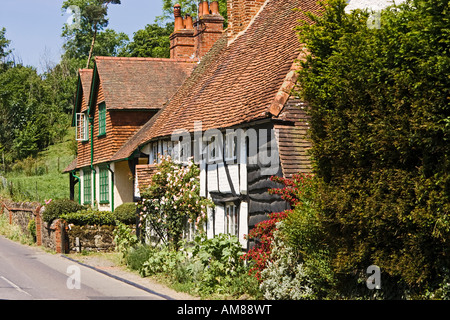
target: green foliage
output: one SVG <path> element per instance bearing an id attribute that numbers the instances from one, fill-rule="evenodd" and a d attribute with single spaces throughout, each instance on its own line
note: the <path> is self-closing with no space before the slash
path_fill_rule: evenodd
<path id="1" fill-rule="evenodd" d="M 151 227 L 165 244 L 177 247 L 187 222 L 193 223 L 200 233 L 206 220 L 206 214 L 207 206 L 213 205 L 211 201 L 200 196 L 199 188 L 199 170 L 192 160 L 186 165 L 183 165 L 173 162 L 170 157 L 162 158 L 158 166 L 157 171 L 152 177 L 152 181 L 148 188 L 141 192 L 141 199 L 138 203 L 138 208 L 141 220 L 143 224 Z"/>
<path id="2" fill-rule="evenodd" d="M 65 214 L 72 213 L 85 209 L 85 207 L 81 205 L 74 201 L 67 199 L 56 199 L 58 200 L 53 200 L 48 203 L 45 208 L 43 215 L 43 220 L 48 223 L 51 223 L 54 219 L 58 219 Z"/>
<path id="3" fill-rule="evenodd" d="M 114 214 L 110 211 L 100 211 L 96 209 L 88 208 L 89 209 L 84 209 L 76 211 L 68 212 L 60 215 L 60 218 L 63 219 L 70 224 L 80 225 L 116 225 L 117 220 Z"/>
<path id="4" fill-rule="evenodd" d="M 17 241 L 23 244 L 29 245 L 33 245 L 35 242 L 34 240 L 29 233 L 24 233 L 19 225 L 15 224 L 10 224 L 7 215 L 1 214 L 0 215 L 0 235 L 4 236 L 9 239 L 15 241 Z"/>
<path id="5" fill-rule="evenodd" d="M 145 261 L 140 269 L 140 274 L 144 277 L 155 274 L 160 273 L 167 275 L 175 275 L 176 270 L 179 265 L 186 259 L 185 255 L 180 251 L 176 251 L 163 245 L 153 250 L 152 255 L 151 253 L 146 261 Z"/>
<path id="6" fill-rule="evenodd" d="M 114 241 L 116 245 L 116 251 L 120 252 L 123 258 L 127 257 L 130 250 L 132 250 L 138 243 L 137 237 L 133 232 L 131 228 L 125 224 L 121 222 L 117 222 L 116 227 L 113 232 L 114 237 Z"/>
<path id="7" fill-rule="evenodd" d="M 8 48 L 11 42 L 10 40 L 6 39 L 5 35 L 6 31 L 6 29 L 1 27 L 0 32 L 0 72 L 4 70 L 8 67 L 9 63 L 6 59 L 11 52 L 10 48 L 9 50 Z"/>
<path id="8" fill-rule="evenodd" d="M 55 94 L 53 84 L 64 80 L 59 77 L 57 82 L 50 74 L 47 78 L 40 77 L 33 68 L 16 65 L 8 69 L 0 74 L 0 147 L 4 154 L 5 164 L 31 156 L 35 156 L 39 151 L 44 149 L 53 143 L 62 141 L 60 137 L 64 137 L 69 124 L 68 117 L 65 113 L 68 105 L 71 101 L 72 97 L 65 93 Z"/>
<path id="9" fill-rule="evenodd" d="M 193 260 L 199 262 L 203 269 L 201 280 L 202 284 L 201 290 L 205 293 L 210 293 L 216 290 L 224 290 L 232 281 L 236 277 L 240 274 L 245 273 L 246 269 L 245 270 L 242 258 L 242 247 L 237 237 L 227 234 L 219 234 L 213 238 L 207 239 L 201 236 L 197 236 L 192 250 Z"/>
<path id="10" fill-rule="evenodd" d="M 34 218 L 32 219 L 30 219 L 28 225 L 27 224 L 27 229 L 32 238 L 35 238 L 36 236 L 36 223 Z"/>
<path id="11" fill-rule="evenodd" d="M 448 274 L 450 229 L 450 191 L 449 94 L 448 75 L 450 70 L 448 1 L 407 1 L 395 8 L 382 10 L 380 29 L 367 29 L 368 12 L 359 10 L 345 15 L 345 1 L 333 0 L 327 3 L 321 16 L 307 14 L 314 23 L 301 25 L 298 30 L 300 41 L 306 44 L 309 54 L 300 71 L 299 94 L 310 104 L 312 151 L 315 172 L 319 181 L 317 201 L 326 242 L 332 255 L 332 265 L 340 280 L 347 281 L 373 263 L 382 269 L 385 287 L 392 286 L 393 292 L 385 293 L 384 297 L 423 296 L 424 292 L 437 287 Z"/>
<path id="12" fill-rule="evenodd" d="M 123 222 L 127 224 L 135 224 L 136 220 L 136 205 L 133 201 L 128 203 L 124 203 L 120 205 L 114 210 L 114 214 L 118 220 Z"/>
<path id="13" fill-rule="evenodd" d="M 193 243 L 184 243 L 180 245 L 180 250 L 175 250 L 171 247 L 161 244 L 155 247 L 143 244 L 137 244 L 136 239 L 131 233 L 130 229 L 123 228 L 122 231 L 115 231 L 122 235 L 117 238 L 116 242 L 123 245 L 116 249 L 123 254 L 124 260 L 129 268 L 138 271 L 143 277 L 156 276 L 170 282 L 172 286 L 180 290 L 198 294 L 203 297 L 220 296 L 226 296 L 239 297 L 245 294 L 256 298 L 260 296 L 259 285 L 255 278 L 248 274 L 248 269 L 241 258 L 242 250 L 237 237 L 223 234 L 211 239 L 207 239 L 198 235 Z"/>
<path id="14" fill-rule="evenodd" d="M 170 58 L 170 44 L 169 35 L 173 32 L 174 24 L 175 23 L 171 22 L 162 27 L 157 24 L 147 24 L 144 29 L 139 30 L 134 33 L 133 40 L 126 45 L 120 53 L 119 56 L 134 57 L 147 57 Z"/>
<path id="15" fill-rule="evenodd" d="M 92 56 L 115 56 L 127 42 L 129 40 L 127 35 L 123 33 L 118 33 L 111 29 L 106 29 L 109 22 L 107 16 L 107 5 L 105 1 L 95 0 L 65 0 L 62 5 L 63 12 L 72 5 L 78 6 L 81 11 L 80 28 L 71 28 L 68 24 L 64 25 L 61 36 L 66 39 L 63 48 L 65 50 L 64 57 L 72 59 L 81 59 L 85 64 L 89 54 L 94 36 L 95 34 L 95 41 Z M 113 1 L 112 4 L 120 4 L 120 1 Z"/>
<path id="16" fill-rule="evenodd" d="M 127 245 L 123 247 L 128 249 L 127 250 L 123 250 L 117 246 L 116 249 L 117 251 L 121 252 L 127 266 L 129 268 L 132 270 L 139 271 L 143 265 L 150 257 L 153 253 L 153 247 L 143 244 L 138 244 L 133 246 Z"/>
<path id="17" fill-rule="evenodd" d="M 33 201 L 42 202 L 47 199 L 64 199 L 69 197 L 68 178 L 67 174 L 60 173 L 73 159 L 73 151 L 69 148 L 73 139 L 73 132 L 72 130 L 64 136 L 64 141 L 50 146 L 44 150 L 39 152 L 36 158 L 28 157 L 22 160 L 16 160 L 11 167 L 5 162 L 6 172 L 1 175 L 5 178 L 0 185 L 0 194 L 15 201 Z M 77 197 L 78 189 L 77 187 L 75 197 Z"/>

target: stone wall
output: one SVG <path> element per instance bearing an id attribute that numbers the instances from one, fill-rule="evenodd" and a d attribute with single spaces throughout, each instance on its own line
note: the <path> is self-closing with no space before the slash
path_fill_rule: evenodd
<path id="1" fill-rule="evenodd" d="M 90 225 L 84 226 L 69 225 L 66 221 L 59 219 L 53 221 L 49 224 L 41 219 L 46 208 L 38 203 L 31 203 L 27 202 L 21 203 L 15 203 L 2 201 L 1 204 L 0 214 L 5 214 L 10 224 L 19 225 L 24 233 L 29 233 L 29 222 L 34 219 L 36 228 L 36 245 L 45 247 L 58 253 L 67 253 L 83 251 L 89 251 L 102 252 L 113 251 L 115 248 L 113 232 L 115 228 L 114 226 L 94 226 Z"/>
<path id="2" fill-rule="evenodd" d="M 108 225 L 100 226 L 91 225 L 83 226 L 69 225 L 67 231 L 67 235 L 69 250 L 69 252 L 90 251 L 101 252 L 114 251 L 115 245 L 113 241 L 114 237 L 113 232 L 115 228 L 114 226 L 106 226 Z"/>
<path id="3" fill-rule="evenodd" d="M 2 201 L 1 204 L 1 213 L 6 215 L 8 217 L 10 224 L 14 224 L 19 226 L 23 233 L 30 234 L 29 225 L 30 221 L 35 220 L 36 213 L 40 211 L 41 206 L 39 203 L 31 202 L 21 202 L 17 203 Z"/>

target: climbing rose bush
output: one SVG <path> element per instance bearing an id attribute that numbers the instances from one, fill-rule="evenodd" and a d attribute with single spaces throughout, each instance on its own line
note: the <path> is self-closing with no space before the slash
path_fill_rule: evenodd
<path id="1" fill-rule="evenodd" d="M 187 164 L 176 163 L 169 157 L 161 157 L 161 161 L 157 166 L 157 172 L 152 176 L 152 180 L 149 186 L 141 192 L 141 199 L 137 204 L 140 217 L 140 227 L 149 226 L 156 232 L 158 236 L 165 244 L 174 245 L 178 249 L 178 242 L 181 240 L 183 232 L 187 223 L 193 224 L 196 231 L 201 233 L 205 231 L 203 227 L 207 219 L 207 207 L 214 205 L 211 201 L 200 196 L 199 175 L 199 168 L 193 162 L 191 158 Z"/>

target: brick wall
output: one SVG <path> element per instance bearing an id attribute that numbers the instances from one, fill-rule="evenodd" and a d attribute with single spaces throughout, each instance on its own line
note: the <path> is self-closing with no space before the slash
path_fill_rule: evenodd
<path id="1" fill-rule="evenodd" d="M 228 24 L 227 32 L 229 39 L 234 38 L 237 34 L 245 29 L 253 18 L 258 12 L 266 0 L 227 0 Z"/>

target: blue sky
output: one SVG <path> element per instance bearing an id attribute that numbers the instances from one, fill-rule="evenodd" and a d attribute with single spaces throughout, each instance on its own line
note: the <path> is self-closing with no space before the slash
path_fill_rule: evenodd
<path id="1" fill-rule="evenodd" d="M 61 7 L 64 0 L 0 0 L 0 28 L 5 27 L 7 39 L 11 40 L 10 48 L 14 49 L 13 54 L 22 61 L 24 65 L 31 65 L 41 71 L 42 61 L 47 60 L 55 64 L 59 61 L 63 40 L 60 36 L 63 25 L 69 18 L 69 14 L 63 14 Z M 122 5 L 111 5 L 108 10 L 109 28 L 128 34 L 131 40 L 134 31 L 144 28 L 146 24 L 154 23 L 155 17 L 162 14 L 162 0 L 122 0 Z"/>

